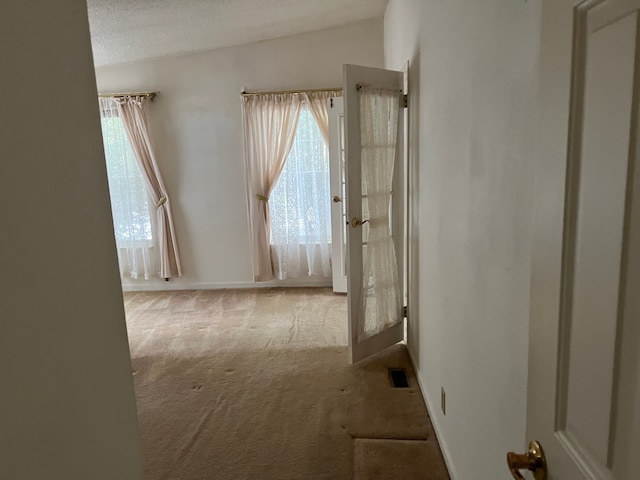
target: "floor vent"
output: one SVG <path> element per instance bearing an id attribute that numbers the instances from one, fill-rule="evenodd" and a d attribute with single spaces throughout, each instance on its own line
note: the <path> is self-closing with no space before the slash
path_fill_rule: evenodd
<path id="1" fill-rule="evenodd" d="M 388 369 L 390 381 L 393 388 L 409 388 L 410 386 L 405 369 L 401 368 Z"/>

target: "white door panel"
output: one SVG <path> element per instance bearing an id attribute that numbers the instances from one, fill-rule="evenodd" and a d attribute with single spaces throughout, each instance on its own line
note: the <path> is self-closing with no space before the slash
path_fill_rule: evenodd
<path id="1" fill-rule="evenodd" d="M 356 362 L 382 350 L 404 339 L 404 323 L 402 319 L 402 312 L 398 311 L 397 323 L 385 330 L 365 340 L 358 341 L 358 329 L 359 321 L 366 312 L 363 311 L 363 250 L 368 247 L 362 240 L 368 229 L 367 223 L 358 225 L 353 219 L 365 220 L 368 218 L 366 192 L 362 192 L 361 156 L 358 85 L 363 84 L 395 88 L 401 93 L 404 88 L 404 73 L 400 72 L 350 65 L 344 65 L 344 103 L 347 177 L 346 186 L 346 204 L 347 220 L 351 224 L 347 228 L 347 287 L 349 311 L 349 349 L 351 362 Z M 405 171 L 403 142 L 404 138 L 404 111 L 398 113 L 398 136 L 396 146 L 396 158 L 394 166 L 393 191 L 391 198 L 391 234 L 394 242 L 397 261 L 400 292 L 404 292 L 404 253 L 405 233 L 404 195 Z"/>
<path id="2" fill-rule="evenodd" d="M 532 268 L 527 437 L 539 440 L 546 452 L 550 479 L 638 479 L 640 442 L 639 310 L 637 290 L 640 285 L 640 205 L 639 174 L 636 167 L 638 128 L 639 71 L 638 62 L 640 0 L 543 0 L 541 55 L 539 145 L 537 153 Z"/>
<path id="3" fill-rule="evenodd" d="M 573 278 L 566 277 L 563 293 L 567 301 L 563 318 L 571 326 L 561 344 L 559 355 L 569 368 L 560 379 L 561 406 L 559 427 L 567 432 L 576 447 L 590 453 L 601 468 L 607 464 L 617 322 L 618 299 L 629 145 L 634 57 L 637 19 L 634 13 L 590 35 L 586 58 L 586 71 L 582 110 L 583 119 L 581 152 L 569 160 L 579 163 L 579 173 L 571 184 L 569 195 L 574 198 L 575 230 L 572 238 L 566 238 L 567 256 L 573 255 Z M 593 377 L 598 379 L 600 388 L 593 389 Z"/>

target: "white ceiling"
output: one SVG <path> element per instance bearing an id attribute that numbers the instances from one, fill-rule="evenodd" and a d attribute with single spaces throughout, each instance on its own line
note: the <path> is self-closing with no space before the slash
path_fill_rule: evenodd
<path id="1" fill-rule="evenodd" d="M 102 66 L 143 60 L 165 56 L 225 47 L 332 27 L 360 20 L 383 16 L 388 0 L 88 0 L 88 6 L 95 66 Z"/>

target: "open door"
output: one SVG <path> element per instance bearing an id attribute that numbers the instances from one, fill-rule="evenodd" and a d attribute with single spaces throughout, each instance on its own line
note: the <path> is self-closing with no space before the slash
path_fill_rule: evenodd
<path id="1" fill-rule="evenodd" d="M 350 65 L 344 65 L 344 103 L 346 162 L 346 208 L 349 347 L 350 361 L 354 363 L 397 343 L 404 340 L 404 231 L 404 197 L 405 187 L 403 145 L 404 133 L 404 73 L 400 72 Z"/>
<path id="2" fill-rule="evenodd" d="M 347 255 L 346 234 L 347 221 L 346 212 L 346 168 L 343 97 L 335 97 L 328 100 L 327 108 L 328 116 L 331 200 L 332 258 L 332 281 L 334 293 L 347 293 L 347 266 L 346 259 Z"/>
<path id="3" fill-rule="evenodd" d="M 640 95 L 640 0 L 542 0 L 539 147 L 537 151 L 531 293 L 530 346 L 528 390 L 527 437 L 534 442 L 526 455 L 509 454 L 508 461 L 514 478 L 523 478 L 518 469 L 534 470 L 536 479 L 547 478 L 545 457 L 540 450 L 541 445 L 548 461 L 548 478 L 563 480 L 599 479 L 620 480 L 639 478 L 640 466 L 640 287 L 640 166 L 638 162 Z"/>

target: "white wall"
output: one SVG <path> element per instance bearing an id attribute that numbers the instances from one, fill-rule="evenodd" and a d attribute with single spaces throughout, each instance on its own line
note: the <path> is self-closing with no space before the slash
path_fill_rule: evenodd
<path id="1" fill-rule="evenodd" d="M 408 343 L 453 477 L 457 480 L 510 478 L 505 461 L 506 451 L 524 448 L 526 406 L 532 181 L 528 153 L 532 146 L 539 43 L 540 11 L 539 1 L 487 0 L 479 3 L 471 0 L 390 0 L 385 19 L 385 62 L 388 68 L 400 68 L 410 59 L 410 93 L 413 230 L 411 241 L 412 266 L 409 311 L 410 318 Z M 440 408 L 440 387 L 446 388 L 448 413 L 444 417 Z"/>
<path id="2" fill-rule="evenodd" d="M 102 149 L 85 0 L 71 0 L 64 2 L 26 2 L 22 0 L 6 0 L 0 3 L 0 56 L 2 60 L 0 134 L 2 153 L 0 165 L 0 264 L 3 270 L 0 288 L 0 479 L 104 480 L 141 478 L 134 393 Z"/>
<path id="3" fill-rule="evenodd" d="M 195 54 L 171 57 L 145 62 L 97 69 L 98 88 L 100 92 L 161 91 L 150 110 L 152 134 L 158 159 L 171 199 L 184 273 L 183 277 L 169 282 L 124 280 L 124 288 L 208 288 L 251 285 L 252 279 L 243 161 L 241 114 L 239 94 L 243 90 L 271 90 L 340 87 L 342 83 L 342 64 L 350 63 L 374 66 L 383 66 L 383 19 L 375 19 L 336 28 Z"/>

